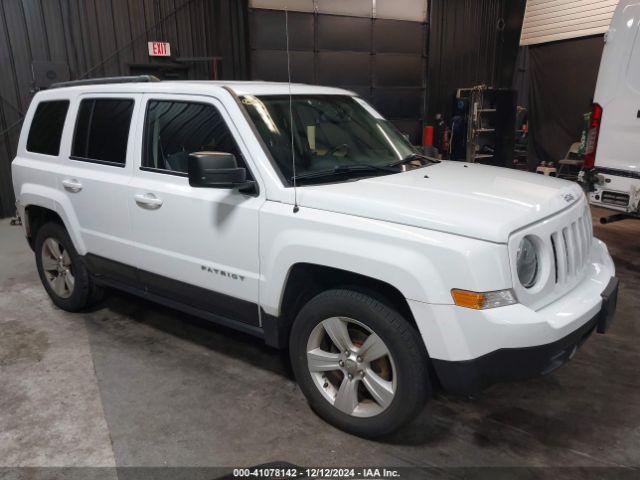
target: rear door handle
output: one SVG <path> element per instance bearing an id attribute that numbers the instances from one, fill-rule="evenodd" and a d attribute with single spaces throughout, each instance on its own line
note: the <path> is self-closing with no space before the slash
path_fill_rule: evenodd
<path id="1" fill-rule="evenodd" d="M 160 208 L 164 202 L 160 198 L 156 197 L 153 193 L 146 193 L 144 194 L 136 194 L 134 197 L 136 202 L 139 206 L 143 208 L 152 210 Z"/>
<path id="2" fill-rule="evenodd" d="M 66 190 L 73 193 L 76 193 L 82 190 L 83 187 L 81 183 L 76 179 L 65 179 L 61 182 L 65 190 Z"/>

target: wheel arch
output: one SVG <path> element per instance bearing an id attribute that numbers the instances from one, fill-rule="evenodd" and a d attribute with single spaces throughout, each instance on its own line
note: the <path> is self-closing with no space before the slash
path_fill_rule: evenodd
<path id="1" fill-rule="evenodd" d="M 387 282 L 362 274 L 329 266 L 318 264 L 302 262 L 291 265 L 284 283 L 279 305 L 277 316 L 262 312 L 266 344 L 281 348 L 286 347 L 293 322 L 301 308 L 313 297 L 323 291 L 340 288 L 357 291 L 371 296 L 397 311 L 419 331 L 417 324 L 406 299 L 399 289 Z"/>
<path id="2" fill-rule="evenodd" d="M 49 208 L 34 204 L 25 206 L 23 223 L 24 222 L 26 234 L 28 242 L 32 249 L 34 249 L 35 239 L 40 228 L 49 221 L 59 223 L 64 226 L 64 222 L 58 213 Z"/>
<path id="3" fill-rule="evenodd" d="M 21 189 L 20 196 L 20 204 L 24 211 L 23 219 L 26 236 L 32 248 L 38 228 L 48 220 L 57 221 L 65 227 L 77 251 L 81 256 L 87 252 L 80 233 L 79 223 L 68 198 L 56 189 L 47 186 L 32 184 L 24 184 Z"/>

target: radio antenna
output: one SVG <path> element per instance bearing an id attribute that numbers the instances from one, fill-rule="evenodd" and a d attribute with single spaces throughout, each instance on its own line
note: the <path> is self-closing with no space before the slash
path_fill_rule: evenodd
<path id="1" fill-rule="evenodd" d="M 285 6 L 285 28 L 286 44 L 287 64 L 288 82 L 289 104 L 291 146 L 292 164 L 292 178 L 294 194 L 294 202 L 293 213 L 297 213 L 299 209 L 297 197 L 297 190 L 296 167 L 295 157 L 293 121 L 292 104 L 291 74 L 290 55 L 289 40 L 288 17 L 288 8 Z"/>

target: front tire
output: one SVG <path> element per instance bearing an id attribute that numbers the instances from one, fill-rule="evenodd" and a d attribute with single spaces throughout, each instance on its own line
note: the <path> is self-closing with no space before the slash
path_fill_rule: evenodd
<path id="1" fill-rule="evenodd" d="M 337 289 L 323 292 L 312 299 L 302 308 L 293 325 L 290 338 L 290 355 L 294 374 L 311 407 L 325 420 L 336 427 L 359 436 L 373 438 L 388 434 L 404 425 L 419 413 L 431 392 L 427 366 L 427 357 L 419 334 L 413 326 L 395 310 L 367 295 L 351 290 Z"/>
<path id="2" fill-rule="evenodd" d="M 49 222 L 40 227 L 37 232 L 34 246 L 37 268 L 42 283 L 53 302 L 61 309 L 72 312 L 76 312 L 84 309 L 99 301 L 102 297 L 104 291 L 94 284 L 84 262 L 76 250 L 65 228 L 57 222 Z"/>

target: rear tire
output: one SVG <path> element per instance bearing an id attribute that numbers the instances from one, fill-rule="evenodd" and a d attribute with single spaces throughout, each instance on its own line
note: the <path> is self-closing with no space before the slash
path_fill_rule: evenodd
<path id="1" fill-rule="evenodd" d="M 323 292 L 310 300 L 301 310 L 293 325 L 290 337 L 290 356 L 295 376 L 312 409 L 326 421 L 340 429 L 359 436 L 373 438 L 391 433 L 410 421 L 420 412 L 431 393 L 426 354 L 419 332 L 395 310 L 367 295 L 349 290 L 337 289 Z"/>
<path id="2" fill-rule="evenodd" d="M 77 252 L 64 226 L 55 222 L 48 222 L 41 226 L 37 232 L 34 246 L 37 268 L 42 284 L 53 302 L 61 309 L 72 312 L 80 311 L 100 301 L 103 297 L 103 289 L 95 285 L 81 257 Z"/>

